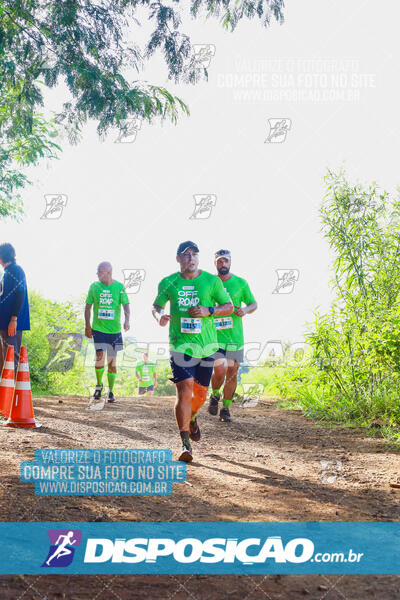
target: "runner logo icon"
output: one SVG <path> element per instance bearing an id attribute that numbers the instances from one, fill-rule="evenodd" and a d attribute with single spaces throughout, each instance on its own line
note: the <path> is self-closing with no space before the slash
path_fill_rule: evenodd
<path id="1" fill-rule="evenodd" d="M 142 126 L 142 117 L 136 117 L 129 119 L 123 120 L 120 124 L 120 129 L 118 133 L 118 137 L 116 138 L 114 143 L 133 143 L 136 139 L 138 131 Z"/>
<path id="2" fill-rule="evenodd" d="M 216 49 L 215 45 L 209 44 L 194 44 L 193 46 L 194 54 L 194 58 L 196 63 L 206 69 L 210 66 L 211 59 L 215 56 Z"/>
<path id="3" fill-rule="evenodd" d="M 70 529 L 52 529 L 47 531 L 50 542 L 50 546 L 47 557 L 41 567 L 66 567 L 70 565 L 74 557 L 75 548 L 80 546 L 82 538 L 82 533 L 80 530 Z"/>
<path id="4" fill-rule="evenodd" d="M 272 293 L 275 294 L 287 294 L 292 293 L 295 285 L 299 278 L 299 269 L 276 269 L 278 280 L 276 287 Z"/>
<path id="5" fill-rule="evenodd" d="M 243 389 L 243 394 L 240 398 L 239 403 L 239 407 L 244 408 L 255 407 L 258 403 L 264 391 L 264 385 L 256 383 L 243 383 L 241 385 Z"/>
<path id="6" fill-rule="evenodd" d="M 46 206 L 41 219 L 50 220 L 55 220 L 60 218 L 67 203 L 67 196 L 64 194 L 46 194 L 44 195 Z"/>
<path id="7" fill-rule="evenodd" d="M 141 284 L 145 279 L 145 274 L 146 274 L 144 269 L 123 269 L 124 283 L 125 289 L 128 294 L 132 293 L 136 293 L 140 290 Z"/>
<path id="8" fill-rule="evenodd" d="M 288 132 L 291 128 L 291 119 L 286 118 L 279 119 L 276 118 L 272 119 L 268 119 L 269 129 L 269 133 L 264 143 L 281 143 L 285 141 Z"/>
<path id="9" fill-rule="evenodd" d="M 215 194 L 195 194 L 193 197 L 195 202 L 195 206 L 193 212 L 189 218 L 198 220 L 203 219 L 208 219 L 212 212 L 212 210 L 216 205 L 217 198 Z"/>

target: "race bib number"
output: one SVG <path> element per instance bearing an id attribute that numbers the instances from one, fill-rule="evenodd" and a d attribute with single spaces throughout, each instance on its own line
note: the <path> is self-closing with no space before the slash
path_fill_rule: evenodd
<path id="1" fill-rule="evenodd" d="M 115 312 L 114 309 L 99 309 L 98 312 L 98 318 L 101 319 L 114 320 L 115 316 Z"/>
<path id="2" fill-rule="evenodd" d="M 149 381 L 150 379 L 150 377 L 148 376 L 143 376 L 142 379 L 144 381 Z"/>
<path id="3" fill-rule="evenodd" d="M 181 321 L 181 333 L 197 334 L 201 333 L 202 322 L 202 318 L 183 318 L 182 316 Z"/>
<path id="4" fill-rule="evenodd" d="M 233 326 L 233 322 L 232 317 L 229 316 L 225 317 L 215 318 L 214 321 L 216 329 L 220 330 L 225 329 L 231 329 Z"/>

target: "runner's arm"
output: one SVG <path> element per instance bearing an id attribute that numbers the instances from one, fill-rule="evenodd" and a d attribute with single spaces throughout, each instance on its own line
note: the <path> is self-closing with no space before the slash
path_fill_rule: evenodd
<path id="1" fill-rule="evenodd" d="M 224 316 L 229 315 L 233 313 L 234 309 L 232 302 L 228 302 L 214 307 L 214 315 L 219 316 Z M 209 308 L 204 306 L 198 305 L 194 307 L 190 307 L 188 311 L 190 316 L 197 317 L 206 317 L 210 315 Z"/>
<path id="2" fill-rule="evenodd" d="M 153 303 L 152 312 L 153 316 L 159 324 L 161 326 L 165 326 L 173 318 L 169 315 L 164 314 L 164 308 L 167 302 L 170 300 L 168 290 L 168 278 L 164 278 L 159 282 L 158 288 L 157 295 Z"/>
<path id="3" fill-rule="evenodd" d="M 156 371 L 154 371 L 153 376 L 154 387 L 157 387 L 157 375 Z"/>
<path id="4" fill-rule="evenodd" d="M 160 307 L 162 306 L 156 305 L 154 304 L 152 307 L 152 314 L 156 321 L 159 323 L 161 317 L 164 313 L 164 308 Z"/>
<path id="5" fill-rule="evenodd" d="M 214 307 L 214 312 L 213 314 L 217 316 L 224 316 L 232 314 L 234 311 L 234 307 L 232 302 L 231 301 Z"/>
<path id="6" fill-rule="evenodd" d="M 247 282 L 243 280 L 242 294 L 241 301 L 247 306 L 241 307 L 241 302 L 237 308 L 236 306 L 235 315 L 242 317 L 253 312 L 257 309 L 257 303 L 253 295 Z"/>
<path id="7" fill-rule="evenodd" d="M 125 331 L 128 331 L 130 327 L 130 307 L 129 303 L 125 304 L 124 303 L 123 308 L 125 317 L 124 328 Z"/>
<path id="8" fill-rule="evenodd" d="M 153 304 L 152 310 L 152 314 L 153 316 L 159 324 L 161 326 L 165 326 L 170 320 L 171 322 L 171 316 L 169 315 L 164 314 L 164 308 L 156 304 Z"/>
<path id="9" fill-rule="evenodd" d="M 258 307 L 257 302 L 254 302 L 247 305 L 246 310 L 246 314 L 249 314 L 255 311 Z"/>
<path id="10" fill-rule="evenodd" d="M 85 322 L 85 336 L 91 339 L 92 335 L 92 330 L 90 322 L 92 305 L 87 303 L 86 302 L 84 314 Z"/>
<path id="11" fill-rule="evenodd" d="M 247 314 L 249 314 L 253 312 L 257 309 L 257 302 L 253 302 L 248 305 L 243 307 L 239 307 L 235 310 L 235 314 L 239 316 L 243 316 Z"/>

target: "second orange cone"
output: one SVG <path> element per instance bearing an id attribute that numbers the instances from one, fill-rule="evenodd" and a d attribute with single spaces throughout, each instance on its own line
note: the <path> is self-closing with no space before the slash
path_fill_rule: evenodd
<path id="1" fill-rule="evenodd" d="M 3 366 L 0 384 L 0 415 L 8 418 L 9 416 L 14 393 L 15 382 L 14 381 L 14 346 L 10 345 L 7 349 L 6 359 Z"/>
<path id="2" fill-rule="evenodd" d="M 35 420 L 34 416 L 28 363 L 26 346 L 21 347 L 14 395 L 8 420 L 5 423 L 6 426 L 27 428 L 36 428 L 42 425 Z"/>

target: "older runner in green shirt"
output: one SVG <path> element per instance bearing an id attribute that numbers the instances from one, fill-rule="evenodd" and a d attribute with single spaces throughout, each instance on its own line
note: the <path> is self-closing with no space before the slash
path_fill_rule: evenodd
<path id="1" fill-rule="evenodd" d="M 124 331 L 129 330 L 130 326 L 129 322 L 130 314 L 129 300 L 123 284 L 112 278 L 112 265 L 108 262 L 102 262 L 97 266 L 98 281 L 92 283 L 87 294 L 85 310 L 85 335 L 89 338 L 93 338 L 96 354 L 95 370 L 97 383 L 94 395 L 95 400 L 100 399 L 103 386 L 102 381 L 104 370 L 106 351 L 108 367 L 107 377 L 109 387 L 108 402 L 116 402 L 113 392 L 116 376 L 116 360 L 117 352 L 123 348 L 123 343 L 121 333 L 121 304 L 123 308 L 125 317 L 124 324 Z M 93 306 L 93 320 L 90 324 L 91 310 Z"/>
<path id="2" fill-rule="evenodd" d="M 190 439 L 197 442 L 201 437 L 196 415 L 205 400 L 212 373 L 215 353 L 219 348 L 213 315 L 221 317 L 233 313 L 233 305 L 229 296 L 218 277 L 198 268 L 199 260 L 198 256 L 199 250 L 195 243 L 189 241 L 179 244 L 176 258 L 181 270 L 161 280 L 153 307 L 153 315 L 161 326 L 166 326 L 169 322 L 170 362 L 173 375 L 172 381 L 176 384 L 177 396 L 175 407 L 175 415 L 183 445 L 179 460 L 189 462 L 193 459 Z M 164 308 L 168 301 L 170 305 L 170 314 L 164 314 Z"/>
<path id="3" fill-rule="evenodd" d="M 244 336 L 243 331 L 243 317 L 257 309 L 257 304 L 246 280 L 235 275 L 230 272 L 231 260 L 230 250 L 219 250 L 215 255 L 215 263 L 219 277 L 232 300 L 235 309 L 233 314 L 223 318 L 215 317 L 214 321 L 217 333 L 219 348 L 218 357 L 215 361 L 212 379 L 212 392 L 209 403 L 208 410 L 211 415 L 216 415 L 218 411 L 218 404 L 221 394 L 220 389 L 223 384 L 223 406 L 220 411 L 220 420 L 228 423 L 232 420 L 229 409 L 237 384 L 238 369 L 243 359 Z"/>

